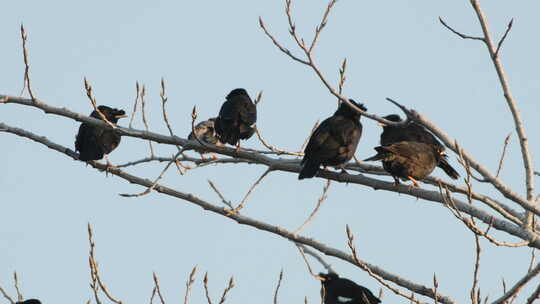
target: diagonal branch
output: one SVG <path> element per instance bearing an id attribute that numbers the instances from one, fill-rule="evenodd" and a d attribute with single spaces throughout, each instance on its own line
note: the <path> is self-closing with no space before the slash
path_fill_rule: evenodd
<path id="1" fill-rule="evenodd" d="M 536 267 L 529 272 L 522 278 L 511 288 L 502 296 L 498 299 L 493 302 L 492 304 L 502 304 L 506 303 L 506 301 L 514 295 L 518 293 L 527 283 L 540 273 L 540 263 L 536 265 Z"/>

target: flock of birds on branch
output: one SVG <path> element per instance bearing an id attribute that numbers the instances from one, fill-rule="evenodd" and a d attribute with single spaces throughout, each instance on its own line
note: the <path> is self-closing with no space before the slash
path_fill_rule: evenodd
<path id="1" fill-rule="evenodd" d="M 381 145 L 374 148 L 377 154 L 363 161 L 382 161 L 382 166 L 394 179 L 396 186 L 400 184 L 400 180 L 411 181 L 413 187 L 419 187 L 418 181 L 424 179 L 438 166 L 449 176 L 456 180 L 459 176 L 458 172 L 448 163 L 445 148 L 433 135 L 422 126 L 412 121 L 403 126 L 393 126 L 379 123 L 383 128 L 380 140 Z M 314 177 L 320 172 L 322 164 L 324 171 L 327 166 L 339 168 L 345 173 L 344 165 L 353 158 L 362 133 L 361 114 L 346 103 L 341 102 L 334 114 L 323 121 L 312 133 L 305 149 L 298 178 L 301 179 Z M 255 132 L 255 125 L 257 118 L 256 106 L 245 89 L 238 88 L 231 91 L 226 97 L 217 117 L 206 120 L 196 125 L 188 136 L 188 140 L 194 140 L 217 146 L 229 144 L 240 150 L 240 140 L 248 140 Z M 120 143 L 121 136 L 112 129 L 93 126 L 83 122 L 76 137 L 75 147 L 79 154 L 79 159 L 83 161 L 100 160 L 105 156 L 108 166 L 112 166 L 107 157 Z M 381 302 L 367 289 L 347 279 L 341 278 L 335 273 L 322 274 L 318 276 L 324 287 L 322 296 L 326 304 L 348 303 L 353 304 L 376 304 Z M 125 111 L 101 105 L 91 113 L 91 117 L 116 124 L 120 118 L 126 117 Z M 394 114 L 382 117 L 389 121 L 402 122 L 401 118 Z M 350 103 L 363 111 L 368 111 L 365 106 L 349 99 Z M 201 156 L 206 151 L 197 149 Z"/>

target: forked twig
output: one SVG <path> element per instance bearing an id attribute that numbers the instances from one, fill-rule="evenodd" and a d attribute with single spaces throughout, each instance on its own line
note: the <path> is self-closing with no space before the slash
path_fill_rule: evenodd
<path id="1" fill-rule="evenodd" d="M 23 25 L 21 22 L 21 28 L 20 26 L 22 43 L 23 52 L 23 56 L 25 67 L 24 77 L 23 82 L 23 87 L 21 91 L 21 96 L 24 92 L 25 88 L 27 89 L 30 96 L 33 102 L 36 103 L 38 102 L 36 98 L 35 98 L 31 88 L 29 72 L 29 64 L 27 46 L 26 48 L 27 35 Z"/>
<path id="2" fill-rule="evenodd" d="M 189 278 L 187 282 L 186 283 L 186 291 L 184 299 L 184 304 L 188 304 L 189 295 L 193 284 L 195 280 L 195 275 L 197 270 L 197 266 L 194 266 L 189 276 Z"/>
<path id="3" fill-rule="evenodd" d="M 159 281 L 157 276 L 154 271 L 153 275 L 153 279 L 155 286 L 156 291 L 161 303 L 161 304 L 165 304 L 165 302 L 160 290 Z"/>
<path id="4" fill-rule="evenodd" d="M 247 192 L 238 206 L 229 212 L 231 214 L 235 214 L 239 212 L 244 206 L 247 201 L 248 198 L 253 191 L 257 185 L 259 185 L 262 180 L 272 171 L 272 168 L 270 167 L 262 174 L 248 190 Z"/>
<path id="5" fill-rule="evenodd" d="M 234 278 L 232 275 L 228 283 L 228 285 L 225 289 L 219 302 L 219 304 L 223 304 L 226 300 L 226 297 L 228 293 L 229 293 L 231 289 L 235 287 Z"/>

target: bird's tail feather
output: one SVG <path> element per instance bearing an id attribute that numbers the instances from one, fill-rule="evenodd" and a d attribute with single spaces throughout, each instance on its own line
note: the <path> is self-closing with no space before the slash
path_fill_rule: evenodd
<path id="1" fill-rule="evenodd" d="M 298 179 L 301 180 L 305 178 L 310 178 L 314 177 L 317 173 L 319 169 L 320 163 L 308 159 L 303 165 L 301 169 L 299 174 Z"/>
<path id="2" fill-rule="evenodd" d="M 447 175 L 453 179 L 458 179 L 460 175 L 459 174 L 448 162 L 446 159 L 443 158 L 439 161 L 438 166 L 438 167 L 442 169 Z"/>

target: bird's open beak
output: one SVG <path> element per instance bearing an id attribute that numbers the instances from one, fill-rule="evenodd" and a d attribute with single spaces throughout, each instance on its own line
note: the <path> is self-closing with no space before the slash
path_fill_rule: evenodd
<path id="1" fill-rule="evenodd" d="M 122 114 L 120 115 L 115 115 L 115 118 L 119 119 L 120 118 L 124 118 L 129 116 L 126 114 Z"/>

